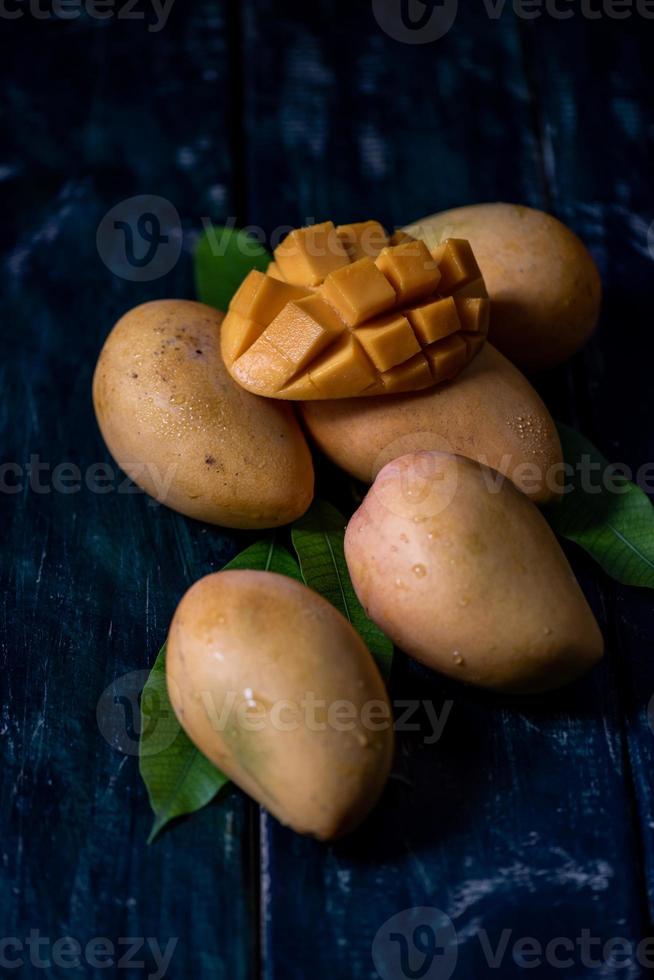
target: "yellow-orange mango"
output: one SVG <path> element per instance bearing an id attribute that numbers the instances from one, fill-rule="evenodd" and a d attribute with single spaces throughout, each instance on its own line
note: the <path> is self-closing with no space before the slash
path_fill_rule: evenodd
<path id="1" fill-rule="evenodd" d="M 318 446 L 332 461 L 360 480 L 370 483 L 385 464 L 409 451 L 436 450 L 454 452 L 479 461 L 507 476 L 525 493 L 538 503 L 549 502 L 560 495 L 563 475 L 563 462 L 560 442 L 554 422 L 540 397 L 519 370 L 487 342 L 476 358 L 450 383 L 414 393 L 371 398 L 356 398 L 303 403 L 301 409 L 306 426 Z"/>
<path id="2" fill-rule="evenodd" d="M 490 342 L 525 371 L 538 371 L 564 362 L 588 340 L 598 322 L 602 291 L 598 270 L 585 245 L 570 229 L 551 215 L 528 207 L 503 203 L 491 203 L 457 208 L 423 218 L 408 226 L 407 231 L 425 240 L 433 251 L 444 240 L 454 237 L 468 240 L 480 267 L 491 302 Z"/>

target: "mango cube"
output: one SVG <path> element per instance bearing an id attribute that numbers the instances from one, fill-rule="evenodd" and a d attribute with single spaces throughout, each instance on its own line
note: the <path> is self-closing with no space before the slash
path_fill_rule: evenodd
<path id="1" fill-rule="evenodd" d="M 318 296 L 313 294 L 303 299 L 288 303 L 246 353 L 242 354 L 234 366 L 238 377 L 258 371 L 265 380 L 265 385 L 274 386 L 275 392 L 288 382 L 296 372 L 302 369 L 341 333 L 346 327 L 334 311 Z M 264 367 L 266 358 L 270 361 L 268 368 Z"/>
<path id="2" fill-rule="evenodd" d="M 481 272 L 475 258 L 469 242 L 463 239 L 448 239 L 433 250 L 431 254 L 438 266 L 441 277 L 439 291 L 443 293 L 451 293 L 481 277 Z"/>
<path id="3" fill-rule="evenodd" d="M 306 286 L 316 286 L 322 283 L 329 273 L 348 264 L 350 260 L 343 244 L 338 237 L 333 222 L 329 221 L 323 223 L 291 231 L 275 250 L 274 256 L 277 267 L 286 281 L 295 285 Z"/>
<path id="4" fill-rule="evenodd" d="M 246 277 L 231 301 L 229 308 L 244 317 L 266 325 L 274 319 L 287 303 L 310 295 L 311 290 L 289 284 L 256 270 L 252 270 Z"/>
<path id="5" fill-rule="evenodd" d="M 461 325 L 453 297 L 446 297 L 423 305 L 406 310 L 406 315 L 421 343 L 427 345 L 450 335 L 461 329 Z"/>
<path id="6" fill-rule="evenodd" d="M 346 328 L 344 323 L 333 309 L 315 293 L 305 298 L 287 304 L 271 323 L 266 331 L 266 335 L 276 348 L 292 361 L 296 369 L 300 369 Z"/>
<path id="7" fill-rule="evenodd" d="M 354 326 L 394 306 L 396 302 L 395 291 L 386 278 L 378 269 L 371 258 L 365 257 L 332 273 L 326 278 L 320 290 L 325 299 L 335 308 L 348 325 Z"/>
<path id="8" fill-rule="evenodd" d="M 295 365 L 272 344 L 264 332 L 232 365 L 232 373 L 236 380 L 251 391 L 258 391 L 262 393 L 279 391 L 295 372 Z"/>
<path id="9" fill-rule="evenodd" d="M 387 278 L 395 290 L 400 301 L 405 302 L 420 298 L 434 292 L 439 285 L 440 273 L 424 242 L 415 240 L 384 248 L 375 261 L 377 266 Z"/>
<path id="10" fill-rule="evenodd" d="M 265 325 L 249 318 L 242 316 L 234 310 L 230 310 L 228 328 L 221 331 L 221 348 L 223 359 L 229 364 L 238 358 L 255 342 L 265 329 Z"/>
<path id="11" fill-rule="evenodd" d="M 370 220 L 363 222 L 341 225 L 336 228 L 337 235 L 343 244 L 352 262 L 367 256 L 375 259 L 379 253 L 388 243 L 387 235 L 382 225 L 378 221 Z"/>
<path id="12" fill-rule="evenodd" d="M 488 299 L 477 297 L 467 297 L 461 298 L 457 295 L 454 299 L 459 317 L 461 321 L 461 330 L 468 332 L 477 332 L 486 335 L 488 331 L 490 315 L 490 303 Z"/>
<path id="13" fill-rule="evenodd" d="M 281 273 L 276 263 L 273 260 L 268 266 L 266 272 L 267 275 L 284 282 L 284 278 Z"/>
<path id="14" fill-rule="evenodd" d="M 406 362 L 380 375 L 385 390 L 389 393 L 404 392 L 422 389 L 433 385 L 433 379 L 429 364 L 424 354 L 419 353 Z"/>
<path id="15" fill-rule="evenodd" d="M 465 365 L 468 358 L 468 347 L 460 335 L 454 334 L 428 347 L 424 352 L 430 365 L 433 377 L 437 383 L 455 377 Z"/>
<path id="16" fill-rule="evenodd" d="M 356 330 L 355 335 L 375 367 L 382 373 L 407 360 L 420 351 L 420 345 L 407 318 L 398 312 L 387 315 L 376 319 Z"/>
<path id="17" fill-rule="evenodd" d="M 323 397 L 337 398 L 360 393 L 377 380 L 377 372 L 354 336 L 349 332 L 342 337 L 314 363 L 309 372 L 310 381 Z"/>

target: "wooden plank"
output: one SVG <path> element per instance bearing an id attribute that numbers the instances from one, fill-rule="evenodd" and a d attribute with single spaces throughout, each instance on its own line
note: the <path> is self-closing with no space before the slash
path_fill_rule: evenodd
<path id="1" fill-rule="evenodd" d="M 603 942 L 618 936 L 640 940 L 644 923 L 624 733 L 622 705 L 617 697 L 614 637 L 609 633 L 610 656 L 587 680 L 548 698 L 503 700 L 452 685 L 399 657 L 391 686 L 395 698 L 430 702 L 439 714 L 447 701 L 453 702 L 442 740 L 429 745 L 419 733 L 402 736 L 394 776 L 380 808 L 351 840 L 328 848 L 299 838 L 262 815 L 263 974 L 271 980 L 326 976 L 356 978 L 377 976 L 371 955 L 375 936 L 388 918 L 410 907 L 435 906 L 451 917 L 459 937 L 457 976 L 484 976 L 489 970 L 482 939 L 495 948 L 509 929 L 509 945 L 501 963 L 501 977 L 523 976 L 524 969 L 511 958 L 512 943 L 529 935 L 545 943 L 559 935 L 574 943 L 587 930 Z M 549 160 L 543 155 L 528 62 L 510 11 L 494 24 L 468 6 L 446 38 L 425 47 L 398 44 L 378 29 L 368 8 L 339 10 L 338 22 L 327 31 L 332 5 L 288 3 L 283 10 L 263 0 L 245 4 L 246 119 L 249 217 L 272 232 L 280 225 L 330 217 L 340 220 L 376 216 L 392 226 L 445 207 L 481 200 L 507 199 L 545 206 Z M 574 565 L 605 628 L 604 600 L 588 562 L 575 554 Z M 588 976 L 578 946 L 566 976 Z M 398 948 L 388 941 L 380 954 L 392 976 Z M 565 374 L 559 376 L 557 404 L 566 407 L 571 393 Z"/>
<path id="2" fill-rule="evenodd" d="M 654 196 L 651 183 L 654 141 L 649 123 L 654 70 L 651 57 L 654 25 L 634 14 L 628 23 L 605 18 L 590 24 L 577 20 L 556 31 L 546 22 L 526 34 L 526 41 L 533 53 L 537 97 L 544 138 L 550 145 L 552 194 L 557 211 L 587 241 L 600 266 L 605 289 L 603 317 L 597 335 L 576 361 L 578 413 L 581 427 L 610 459 L 627 464 L 634 476 L 647 477 L 647 465 L 654 457 L 654 409 L 651 403 L 651 374 L 646 359 L 639 355 L 649 320 L 654 238 L 650 230 L 654 216 Z M 603 584 L 612 635 L 616 688 L 623 707 L 630 775 L 635 795 L 635 810 L 649 902 L 649 922 L 654 921 L 654 789 L 651 777 L 654 760 L 654 712 L 649 704 L 654 692 L 654 667 L 650 653 L 654 634 L 650 593 Z"/>
<path id="3" fill-rule="evenodd" d="M 521 70 L 521 52 L 512 30 L 499 30 L 488 36 L 487 25 L 473 12 L 461 9 L 454 30 L 435 45 L 401 45 L 384 33 L 373 18 L 372 5 L 343 7 L 333 24 L 333 5 L 326 0 L 308 4 L 295 0 L 281 6 L 269 0 L 243 3 L 245 28 L 246 122 L 249 220 L 261 223 L 270 235 L 278 228 L 328 216 L 345 222 L 374 214 L 390 226 L 400 225 L 446 207 L 478 201 L 516 198 L 535 205 L 540 201 L 538 148 L 531 134 L 529 94 Z M 513 140 L 506 119 L 521 132 L 521 138 Z"/>
<path id="4" fill-rule="evenodd" d="M 235 197 L 230 148 L 227 4 L 176 5 L 166 33 L 149 34 L 144 24 L 82 18 L 74 22 L 22 20 L 3 64 L 7 150 L 9 205 L 13 212 L 5 257 L 9 277 L 0 297 L 2 333 L 0 423 L 3 459 L 25 466 L 33 455 L 50 468 L 40 474 L 47 493 L 29 489 L 2 497 L 0 636 L 4 759 L 0 787 L 4 829 L 0 910 L 3 935 L 26 940 L 33 928 L 49 939 L 45 959 L 57 939 L 69 935 L 83 944 L 97 936 L 112 942 L 114 961 L 128 952 L 120 937 L 153 937 L 164 950 L 169 940 L 177 940 L 168 976 L 204 976 L 240 980 L 256 972 L 258 874 L 251 869 L 250 804 L 238 791 L 146 847 L 152 817 L 134 754 L 120 753 L 101 736 L 95 709 L 109 683 L 139 671 L 116 692 L 133 700 L 164 638 L 175 604 L 192 581 L 219 566 L 235 552 L 239 539 L 234 534 L 188 521 L 138 496 L 118 492 L 118 473 L 108 494 L 53 492 L 53 467 L 70 461 L 85 478 L 94 462 L 109 460 L 96 427 L 90 403 L 91 374 L 100 346 L 117 316 L 139 302 L 166 295 L 193 296 L 189 249 L 163 279 L 131 283 L 112 274 L 96 252 L 96 229 L 107 209 L 135 193 L 161 194 L 176 206 L 188 235 L 204 214 L 228 217 Z M 127 979 L 155 974 L 156 962 L 148 945 L 130 958 L 144 961 L 144 968 L 120 967 Z M 83 961 L 84 976 L 104 977 L 108 970 Z M 103 718 L 116 707 L 110 694 Z M 47 976 L 62 975 L 54 964 Z"/>

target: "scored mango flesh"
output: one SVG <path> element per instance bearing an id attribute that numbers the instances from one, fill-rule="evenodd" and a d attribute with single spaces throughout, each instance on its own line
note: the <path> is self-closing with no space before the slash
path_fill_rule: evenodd
<path id="1" fill-rule="evenodd" d="M 389 238 L 379 222 L 370 221 L 336 227 L 330 222 L 293 230 L 278 247 L 266 273 L 250 271 L 232 299 L 221 332 L 222 355 L 232 378 L 252 393 L 280 399 L 313 400 L 405 392 L 426 388 L 454 378 L 483 346 L 488 329 L 489 303 L 482 276 L 467 240 L 449 238 L 430 253 L 425 243 L 400 231 Z"/>

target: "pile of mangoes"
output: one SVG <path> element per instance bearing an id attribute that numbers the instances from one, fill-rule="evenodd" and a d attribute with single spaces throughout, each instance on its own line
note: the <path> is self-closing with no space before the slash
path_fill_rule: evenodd
<path id="1" fill-rule="evenodd" d="M 603 638 L 563 553 L 537 505 L 556 501 L 562 492 L 564 468 L 556 429 L 545 405 L 520 370 L 552 367 L 573 354 L 593 332 L 599 313 L 602 286 L 590 254 L 572 232 L 549 215 L 523 207 L 496 203 L 463 208 L 433 216 L 391 236 L 375 221 L 336 227 L 330 222 L 293 231 L 277 249 L 267 273 L 250 272 L 225 315 L 200 303 L 178 300 L 149 302 L 123 315 L 105 342 L 94 377 L 93 394 L 98 423 L 113 457 L 148 494 L 189 517 L 233 528 L 272 528 L 290 523 L 306 512 L 314 493 L 314 472 L 307 438 L 344 471 L 372 486 L 346 528 L 345 553 L 353 585 L 370 618 L 404 651 L 434 669 L 471 684 L 509 692 L 547 691 L 575 679 L 602 656 Z M 324 840 L 354 828 L 377 801 L 388 775 L 393 755 L 393 719 L 386 689 L 362 639 L 334 608 L 304 585 L 271 572 L 229 571 L 205 577 L 183 597 L 171 625 L 166 663 L 170 697 L 181 724 L 204 754 L 284 823 Z"/>

